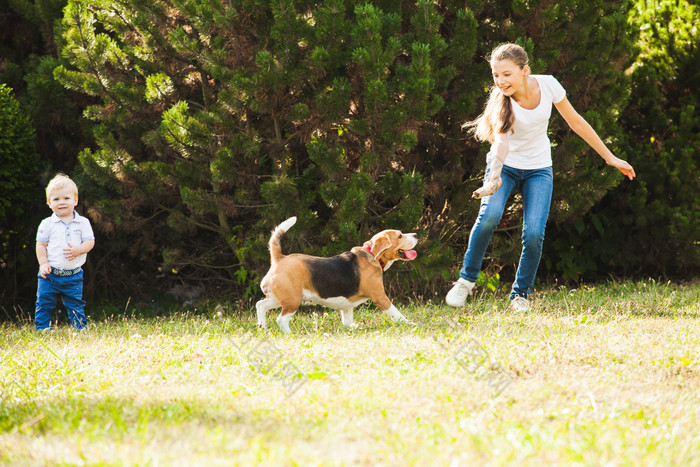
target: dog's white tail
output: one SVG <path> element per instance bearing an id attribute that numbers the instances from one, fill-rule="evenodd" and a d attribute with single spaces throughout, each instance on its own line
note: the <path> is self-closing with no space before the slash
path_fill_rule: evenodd
<path id="1" fill-rule="evenodd" d="M 273 263 L 280 260 L 283 256 L 281 248 L 280 240 L 283 234 L 296 223 L 297 217 L 290 217 L 275 228 L 270 238 L 269 243 L 269 247 L 271 258 L 271 262 Z"/>

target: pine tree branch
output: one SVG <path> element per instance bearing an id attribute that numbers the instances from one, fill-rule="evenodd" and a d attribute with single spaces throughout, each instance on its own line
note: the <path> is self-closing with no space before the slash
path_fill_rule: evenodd
<path id="1" fill-rule="evenodd" d="M 84 50 L 89 62 L 92 74 L 97 80 L 100 86 L 107 95 L 108 95 L 116 102 L 120 105 L 129 108 L 123 102 L 114 95 L 111 92 L 107 87 L 101 78 L 99 71 L 96 65 L 92 56 L 89 51 L 89 46 L 87 46 L 87 40 L 85 37 L 83 30 L 83 24 L 78 13 L 76 22 L 78 25 L 79 35 L 80 33 L 81 44 Z"/>
<path id="2" fill-rule="evenodd" d="M 189 104 L 191 104 L 197 107 L 202 111 L 207 111 L 207 108 L 202 104 L 198 102 L 194 101 L 190 99 L 190 100 L 185 101 Z"/>
<path id="3" fill-rule="evenodd" d="M 182 212 L 172 208 L 170 208 L 158 202 L 154 202 L 155 205 L 164 211 L 173 214 L 178 215 L 182 215 L 186 221 L 194 226 L 210 231 L 217 234 L 221 234 L 220 229 L 217 229 L 215 226 L 196 221 L 196 220 L 183 214 Z"/>
<path id="4" fill-rule="evenodd" d="M 183 147 L 189 149 L 194 153 L 198 153 L 202 155 L 206 158 L 208 158 L 210 154 L 203 150 L 198 146 L 189 145 L 180 139 L 168 128 L 167 132 L 172 138 L 175 141 Z M 192 130 L 179 123 L 174 120 L 169 120 L 173 123 L 178 126 L 187 131 L 192 132 Z M 187 159 L 181 154 L 177 151 L 178 155 L 183 159 Z M 208 136 L 210 135 L 200 134 L 200 136 Z"/>

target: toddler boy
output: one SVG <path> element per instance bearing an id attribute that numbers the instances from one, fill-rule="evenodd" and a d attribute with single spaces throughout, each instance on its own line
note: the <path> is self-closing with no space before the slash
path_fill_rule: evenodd
<path id="1" fill-rule="evenodd" d="M 35 329 L 42 331 L 51 330 L 51 313 L 56 306 L 58 297 L 62 298 L 63 303 L 66 307 L 71 325 L 79 331 L 86 327 L 83 296 L 83 273 L 81 266 L 85 263 L 88 252 L 94 247 L 95 239 L 89 220 L 79 215 L 75 210 L 78 200 L 78 187 L 68 176 L 59 173 L 49 183 L 46 189 L 47 203 L 53 212 L 52 216 L 45 219 L 40 224 L 36 240 L 36 253 L 40 268 L 38 278 L 37 297 L 35 313 Z"/>

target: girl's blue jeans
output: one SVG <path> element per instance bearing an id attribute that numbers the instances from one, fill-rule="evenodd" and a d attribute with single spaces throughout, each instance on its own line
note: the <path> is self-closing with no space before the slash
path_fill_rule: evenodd
<path id="1" fill-rule="evenodd" d="M 468 246 L 464 258 L 460 276 L 471 282 L 477 281 L 488 244 L 494 231 L 501 219 L 508 199 L 515 189 L 522 194 L 523 208 L 522 250 L 515 280 L 511 289 L 510 300 L 519 295 L 526 298 L 534 286 L 536 273 L 539 265 L 553 190 L 553 174 L 552 167 L 529 170 L 515 169 L 504 165 L 501 173 L 502 185 L 493 195 L 481 199 L 480 211 L 470 234 Z"/>
<path id="2" fill-rule="evenodd" d="M 76 274 L 66 277 L 60 277 L 49 273 L 45 279 L 38 275 L 37 298 L 35 312 L 35 326 L 37 330 L 47 329 L 51 327 L 51 313 L 56 308 L 58 298 L 61 297 L 63 303 L 67 310 L 69 319 L 72 326 L 81 331 L 86 325 L 86 318 L 84 310 L 85 303 L 82 298 L 83 294 L 83 270 Z"/>

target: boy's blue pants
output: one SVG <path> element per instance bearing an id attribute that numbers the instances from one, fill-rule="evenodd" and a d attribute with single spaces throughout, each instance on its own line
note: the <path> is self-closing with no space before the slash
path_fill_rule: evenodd
<path id="1" fill-rule="evenodd" d="M 37 330 L 47 329 L 51 327 L 51 313 L 56 308 L 58 298 L 61 297 L 63 303 L 67 310 L 69 319 L 72 326 L 81 331 L 86 325 L 86 318 L 84 310 L 85 303 L 82 298 L 83 294 L 83 270 L 71 276 L 59 277 L 49 273 L 45 279 L 38 275 L 37 298 L 35 312 L 35 325 Z"/>

